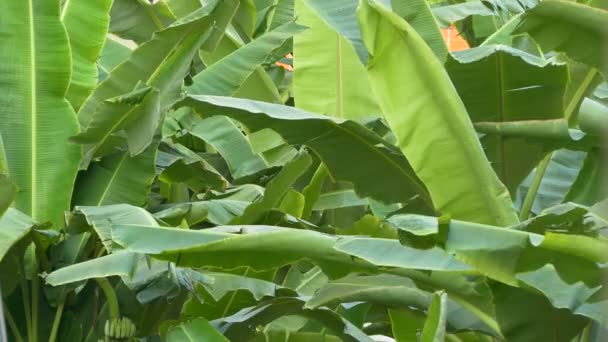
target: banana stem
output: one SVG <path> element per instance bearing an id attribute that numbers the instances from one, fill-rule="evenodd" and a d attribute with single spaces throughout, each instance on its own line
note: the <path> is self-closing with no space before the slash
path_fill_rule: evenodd
<path id="1" fill-rule="evenodd" d="M 8 324 L 15 338 L 15 342 L 23 342 L 23 339 L 21 335 L 14 319 L 6 304 L 7 303 L 3 303 L 5 317 Z"/>
<path id="2" fill-rule="evenodd" d="M 58 330 L 60 324 L 63 311 L 65 304 L 65 297 L 60 303 L 57 308 L 52 327 L 51 333 L 49 338 L 49 342 L 55 342 Z"/>
<path id="3" fill-rule="evenodd" d="M 120 318 L 119 306 L 116 294 L 112 286 L 109 281 L 105 278 L 94 278 L 104 293 L 108 307 L 109 313 L 109 319 Z"/>

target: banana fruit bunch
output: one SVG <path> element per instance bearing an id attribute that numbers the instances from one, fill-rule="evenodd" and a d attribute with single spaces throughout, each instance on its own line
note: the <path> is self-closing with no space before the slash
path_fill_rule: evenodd
<path id="1" fill-rule="evenodd" d="M 107 341 L 120 340 L 125 340 L 129 339 L 135 335 L 136 331 L 136 327 L 130 319 L 126 317 L 121 317 L 107 320 L 104 327 L 104 332 Z"/>

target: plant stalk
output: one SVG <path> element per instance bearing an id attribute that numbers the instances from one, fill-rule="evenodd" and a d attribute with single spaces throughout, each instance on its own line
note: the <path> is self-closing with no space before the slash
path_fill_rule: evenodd
<path id="1" fill-rule="evenodd" d="M 16 342 L 23 342 L 23 338 L 21 335 L 14 319 L 6 304 L 7 303 L 3 303 L 3 308 L 7 324 L 8 324 L 14 337 Z"/>
<path id="2" fill-rule="evenodd" d="M 26 323 L 26 328 L 28 341 L 31 341 L 32 331 L 31 313 L 30 298 L 29 289 L 25 278 L 20 278 L 20 286 L 22 294 L 22 300 L 24 308 L 24 312 Z"/>
<path id="3" fill-rule="evenodd" d="M 529 190 L 526 196 L 522 205 L 519 217 L 521 221 L 528 219 L 539 189 L 547 168 L 553 154 L 549 152 L 539 164 L 533 179 Z"/>
<path id="4" fill-rule="evenodd" d="M 58 329 L 60 325 L 61 319 L 65 304 L 65 298 L 63 298 L 57 308 L 54 319 L 51 332 L 49 339 L 49 342 L 55 342 L 58 331 Z"/>
<path id="5" fill-rule="evenodd" d="M 31 318 L 32 334 L 29 340 L 33 342 L 38 342 L 38 333 L 39 301 L 39 288 L 40 286 L 37 274 L 38 273 L 36 268 L 34 277 L 32 280 L 32 296 L 31 300 L 32 310 L 32 320 Z"/>
<path id="6" fill-rule="evenodd" d="M 109 313 L 109 319 L 120 318 L 119 306 L 116 294 L 112 286 L 109 281 L 105 278 L 94 278 L 104 293 L 108 307 Z"/>

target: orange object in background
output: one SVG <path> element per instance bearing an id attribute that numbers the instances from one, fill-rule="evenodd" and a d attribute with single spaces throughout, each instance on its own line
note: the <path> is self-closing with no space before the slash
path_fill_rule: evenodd
<path id="1" fill-rule="evenodd" d="M 446 29 L 441 29 L 441 33 L 449 51 L 457 51 L 464 50 L 470 48 L 467 41 L 462 37 L 454 25 L 452 25 Z M 289 71 L 293 71 L 293 66 L 288 64 L 277 61 L 274 64 L 285 69 Z M 288 59 L 293 59 L 293 55 L 291 53 L 284 56 Z"/>
<path id="2" fill-rule="evenodd" d="M 274 63 L 276 64 L 275 65 L 279 66 L 289 71 L 293 71 L 293 66 L 285 63 L 282 63 L 278 61 Z M 293 55 L 290 53 L 286 55 L 285 58 L 289 59 L 293 59 Z"/>
<path id="3" fill-rule="evenodd" d="M 451 25 L 450 28 L 445 29 L 441 29 L 441 33 L 445 42 L 446 42 L 449 51 L 455 51 L 464 50 L 470 48 L 467 41 L 462 37 L 454 25 Z"/>

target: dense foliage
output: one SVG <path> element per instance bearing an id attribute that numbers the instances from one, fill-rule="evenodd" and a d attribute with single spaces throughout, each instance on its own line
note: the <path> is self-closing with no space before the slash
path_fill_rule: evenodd
<path id="1" fill-rule="evenodd" d="M 0 283 L 2 294 L 0 341 L 6 333 L 10 341 L 373 341 L 382 335 L 398 341 L 601 341 L 608 321 L 608 294 L 605 283 L 608 254 L 608 199 L 605 156 L 608 145 L 608 5 L 607 1 L 527 0 L 158 0 L 1 0 L 0 7 Z M 440 31 L 453 26 L 472 48 L 450 53 Z"/>

